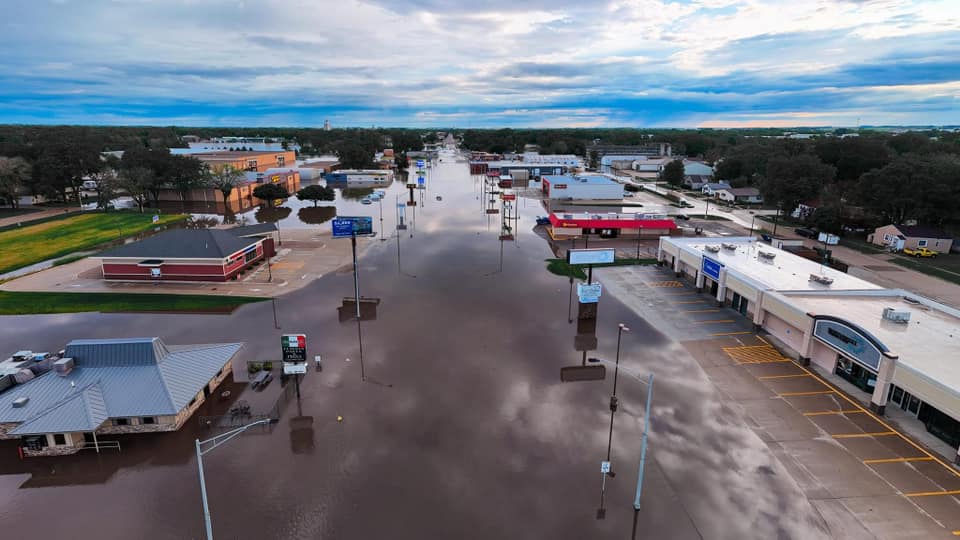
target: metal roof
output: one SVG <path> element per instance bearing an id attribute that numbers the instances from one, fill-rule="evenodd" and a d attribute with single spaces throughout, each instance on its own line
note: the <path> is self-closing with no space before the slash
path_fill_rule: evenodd
<path id="1" fill-rule="evenodd" d="M 125 258 L 173 259 L 182 258 L 205 259 L 222 259 L 260 242 L 260 238 L 241 238 L 226 230 L 218 229 L 172 229 L 137 242 L 117 247 L 103 252 L 96 256 L 100 258 L 120 257 Z"/>
<path id="2" fill-rule="evenodd" d="M 22 384 L 17 385 L 0 395 L 0 422 L 29 422 L 32 427 L 20 426 L 16 434 L 23 434 L 22 428 L 34 433 L 41 427 L 74 425 L 83 426 L 84 413 L 75 409 L 84 407 L 91 422 L 102 416 L 89 411 L 104 410 L 105 417 L 176 415 L 221 370 L 227 365 L 243 345 L 238 343 L 180 346 L 166 346 L 157 337 L 133 340 L 77 340 L 67 345 L 77 366 L 64 377 L 52 371 Z M 12 402 L 21 397 L 29 397 L 28 404 L 14 409 Z M 88 394 L 84 400 L 73 399 L 80 392 Z M 100 398 L 88 391 L 93 386 L 97 387 Z M 129 362 L 123 363 L 124 351 L 129 352 Z M 98 342 L 105 351 L 96 351 Z M 145 351 L 143 345 L 149 345 L 150 352 Z"/>
<path id="3" fill-rule="evenodd" d="M 225 230 L 238 237 L 245 237 L 255 235 L 261 235 L 265 233 L 273 232 L 278 230 L 276 224 L 271 222 L 267 222 L 250 225 L 233 227 Z"/>
<path id="4" fill-rule="evenodd" d="M 102 391 L 97 382 L 88 385 L 82 389 L 78 388 L 54 405 L 32 417 L 9 432 L 15 435 L 29 435 L 49 433 L 84 432 L 95 431 L 108 417 Z"/>

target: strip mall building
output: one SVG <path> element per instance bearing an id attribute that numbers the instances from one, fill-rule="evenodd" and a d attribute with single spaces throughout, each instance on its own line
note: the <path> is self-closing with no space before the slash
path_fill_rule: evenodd
<path id="1" fill-rule="evenodd" d="M 714 296 L 719 304 L 730 306 L 767 332 L 804 364 L 841 376 L 870 395 L 870 408 L 881 416 L 888 407 L 897 407 L 924 424 L 927 431 L 957 449 L 957 459 L 960 464 L 960 311 L 904 290 L 890 290 L 745 237 L 716 239 L 661 237 L 658 256 L 661 263 L 670 265 L 679 277 L 691 280 L 701 292 Z"/>

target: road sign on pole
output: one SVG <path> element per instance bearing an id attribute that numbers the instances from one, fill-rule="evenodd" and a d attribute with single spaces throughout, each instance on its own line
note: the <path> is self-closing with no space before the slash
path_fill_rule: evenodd
<path id="1" fill-rule="evenodd" d="M 611 463 L 608 461 L 602 461 L 601 464 L 601 473 L 606 474 L 610 472 L 611 468 Z"/>
<path id="2" fill-rule="evenodd" d="M 332 225 L 333 238 L 348 238 L 354 236 L 373 235 L 373 218 L 369 216 L 342 216 L 333 218 Z"/>

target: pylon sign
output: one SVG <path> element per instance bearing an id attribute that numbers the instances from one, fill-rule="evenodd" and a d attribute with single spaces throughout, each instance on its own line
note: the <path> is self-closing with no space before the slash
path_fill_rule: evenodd
<path id="1" fill-rule="evenodd" d="M 282 358 L 284 362 L 306 362 L 306 343 L 305 334 L 286 334 L 281 337 Z"/>

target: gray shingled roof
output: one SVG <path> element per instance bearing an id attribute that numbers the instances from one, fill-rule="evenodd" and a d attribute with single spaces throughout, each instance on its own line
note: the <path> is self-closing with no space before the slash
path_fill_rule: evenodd
<path id="1" fill-rule="evenodd" d="M 245 237 L 253 235 L 263 235 L 264 233 L 273 232 L 278 230 L 276 224 L 271 222 L 265 222 L 251 225 L 239 226 L 233 227 L 225 230 L 238 237 Z"/>
<path id="2" fill-rule="evenodd" d="M 108 418 L 143 416 L 174 415 L 186 405 L 232 358 L 243 345 L 239 343 L 181 346 L 165 346 L 159 338 L 125 340 L 77 340 L 67 345 L 67 354 L 74 359 L 76 367 L 65 377 L 51 371 L 23 384 L 17 385 L 0 395 L 0 422 L 24 422 L 10 433 L 18 435 L 38 433 L 90 431 Z M 15 408 L 11 404 L 19 397 L 30 397 L 25 407 Z"/>
<path id="3" fill-rule="evenodd" d="M 912 226 L 900 225 L 896 225 L 897 229 L 906 237 L 919 238 L 952 239 L 952 235 L 940 229 L 933 227 L 917 225 Z"/>
<path id="4" fill-rule="evenodd" d="M 140 241 L 104 251 L 96 256 L 103 258 L 115 257 L 150 258 L 158 259 L 171 258 L 223 258 L 249 247 L 260 240 L 255 238 L 241 238 L 226 230 L 216 229 L 174 229 L 163 232 Z"/>

